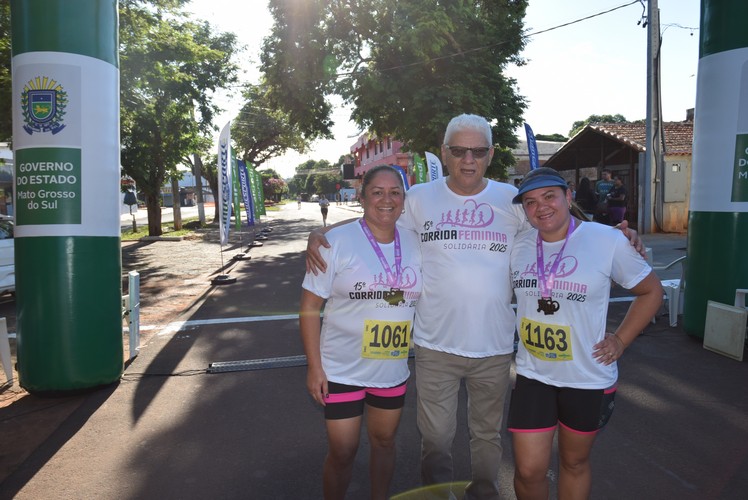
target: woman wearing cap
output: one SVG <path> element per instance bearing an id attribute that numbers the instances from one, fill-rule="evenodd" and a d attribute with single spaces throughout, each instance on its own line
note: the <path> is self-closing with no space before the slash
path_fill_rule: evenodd
<path id="1" fill-rule="evenodd" d="M 520 235 L 512 251 L 511 272 L 517 303 L 517 326 L 520 342 L 516 359 L 517 381 L 512 393 L 508 427 L 512 433 L 515 458 L 515 491 L 519 499 L 548 499 L 549 486 L 546 474 L 550 464 L 554 435 L 558 427 L 559 473 L 558 498 L 588 498 L 591 490 L 590 452 L 597 432 L 605 425 L 612 414 L 618 374 L 616 362 L 644 328 L 661 305 L 663 293 L 657 276 L 619 230 L 600 224 L 581 220 L 572 214 L 572 199 L 565 180 L 552 168 L 538 168 L 524 178 L 514 202 L 522 205 L 533 229 Z M 636 296 L 623 320 L 613 333 L 605 332 L 611 278 Z"/>

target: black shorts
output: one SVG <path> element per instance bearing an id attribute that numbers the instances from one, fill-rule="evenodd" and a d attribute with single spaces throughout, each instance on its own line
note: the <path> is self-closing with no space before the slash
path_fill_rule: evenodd
<path id="1" fill-rule="evenodd" d="M 512 432 L 542 432 L 554 430 L 558 424 L 576 433 L 594 433 L 605 426 L 613 413 L 616 388 L 606 389 L 581 389 L 552 386 L 517 374 L 516 385 L 512 392 L 508 422 L 508 429 Z"/>
<path id="2" fill-rule="evenodd" d="M 328 208 L 326 207 L 321 207 L 321 212 L 323 216 L 326 216 L 328 213 Z"/>
<path id="3" fill-rule="evenodd" d="M 344 419 L 362 415 L 364 410 L 364 403 L 372 407 L 382 409 L 399 409 L 404 407 L 405 395 L 407 387 L 407 381 L 396 386 L 388 388 L 376 388 L 346 385 L 328 381 L 328 389 L 329 397 L 324 408 L 325 418 L 329 420 Z"/>

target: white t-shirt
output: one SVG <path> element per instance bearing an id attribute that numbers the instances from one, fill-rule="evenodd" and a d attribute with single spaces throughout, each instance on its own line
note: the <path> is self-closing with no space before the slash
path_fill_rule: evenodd
<path id="1" fill-rule="evenodd" d="M 384 268 L 365 235 L 358 220 L 329 230 L 326 236 L 332 248 L 320 247 L 321 254 L 327 263 L 327 271 L 316 276 L 310 272 L 306 274 L 302 287 L 320 297 L 327 299 L 321 331 L 321 349 L 322 365 L 328 380 L 342 384 L 383 388 L 396 386 L 408 379 L 407 352 L 410 346 L 415 308 L 422 289 L 421 257 L 415 235 L 407 231 L 399 231 L 402 256 L 402 272 L 395 293 L 387 280 Z M 378 244 L 391 270 L 395 273 L 394 243 Z M 366 356 L 384 356 L 376 358 Z"/>
<path id="2" fill-rule="evenodd" d="M 467 357 L 478 358 L 513 352 L 513 340 L 515 317 L 511 306 L 512 290 L 509 277 L 510 253 L 516 236 L 520 230 L 529 227 L 521 207 L 511 203 L 518 190 L 510 185 L 489 180 L 487 186 L 478 194 L 471 196 L 461 196 L 448 189 L 445 178 L 413 186 L 406 194 L 405 212 L 398 222 L 401 226 L 417 232 L 423 261 L 424 289 L 416 309 L 414 342 L 422 347 Z"/>
<path id="3" fill-rule="evenodd" d="M 617 365 L 613 363 L 607 366 L 597 362 L 592 355 L 592 346 L 605 337 L 611 279 L 628 289 L 634 287 L 651 272 L 651 268 L 633 248 L 620 230 L 593 222 L 585 222 L 580 224 L 570 236 L 558 265 L 551 298 L 558 303 L 558 310 L 549 315 L 538 310 L 540 294 L 537 276 L 537 231 L 532 229 L 520 235 L 512 252 L 512 280 L 518 304 L 517 313 L 517 330 L 521 339 L 516 359 L 517 373 L 553 386 L 587 389 L 605 389 L 613 386 L 617 380 Z M 543 254 L 547 276 L 565 241 L 543 243 Z"/>

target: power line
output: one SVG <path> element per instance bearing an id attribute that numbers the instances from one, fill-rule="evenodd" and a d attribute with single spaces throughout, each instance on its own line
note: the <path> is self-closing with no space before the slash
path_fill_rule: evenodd
<path id="1" fill-rule="evenodd" d="M 545 33 L 568 26 L 613 12 L 617 10 L 621 9 L 640 2 L 642 0 L 634 0 L 634 1 L 603 11 L 581 18 L 558 25 L 547 29 L 535 32 L 528 33 L 524 38 L 530 38 L 530 37 Z"/>
<path id="2" fill-rule="evenodd" d="M 501 41 L 483 46 L 456 52 L 442 56 L 431 58 L 425 61 L 421 61 L 384 68 L 377 69 L 374 71 L 385 72 L 399 70 L 416 66 L 428 64 L 438 61 L 489 49 L 507 43 L 506 41 Z M 643 4 L 642 0 L 633 0 L 633 1 L 593 14 L 567 22 L 545 29 L 539 31 L 531 32 L 522 35 L 523 39 L 527 40 L 538 35 L 546 33 L 598 17 L 630 6 L 639 3 Z M 357 73 L 352 71 L 350 72 L 338 73 L 333 77 L 336 79 L 353 76 Z M 677 25 L 679 27 L 686 29 L 695 29 L 693 28 L 688 28 Z"/>

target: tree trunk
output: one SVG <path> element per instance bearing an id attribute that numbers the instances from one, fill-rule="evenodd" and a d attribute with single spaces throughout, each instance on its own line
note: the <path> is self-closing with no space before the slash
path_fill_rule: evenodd
<path id="1" fill-rule="evenodd" d="M 162 218 L 161 216 L 160 195 L 158 194 L 146 193 L 146 205 L 148 216 L 148 226 L 149 236 L 161 236 L 162 234 L 161 222 Z"/>
<path id="2" fill-rule="evenodd" d="M 171 180 L 172 196 L 173 222 L 175 230 L 182 230 L 181 205 L 181 200 L 179 187 L 177 178 L 174 178 Z"/>
<path id="3" fill-rule="evenodd" d="M 218 184 L 217 179 L 214 183 L 212 179 L 208 179 L 209 186 L 213 195 L 214 201 L 214 214 L 213 223 L 220 221 L 220 207 L 218 201 L 219 200 L 218 193 Z"/>

